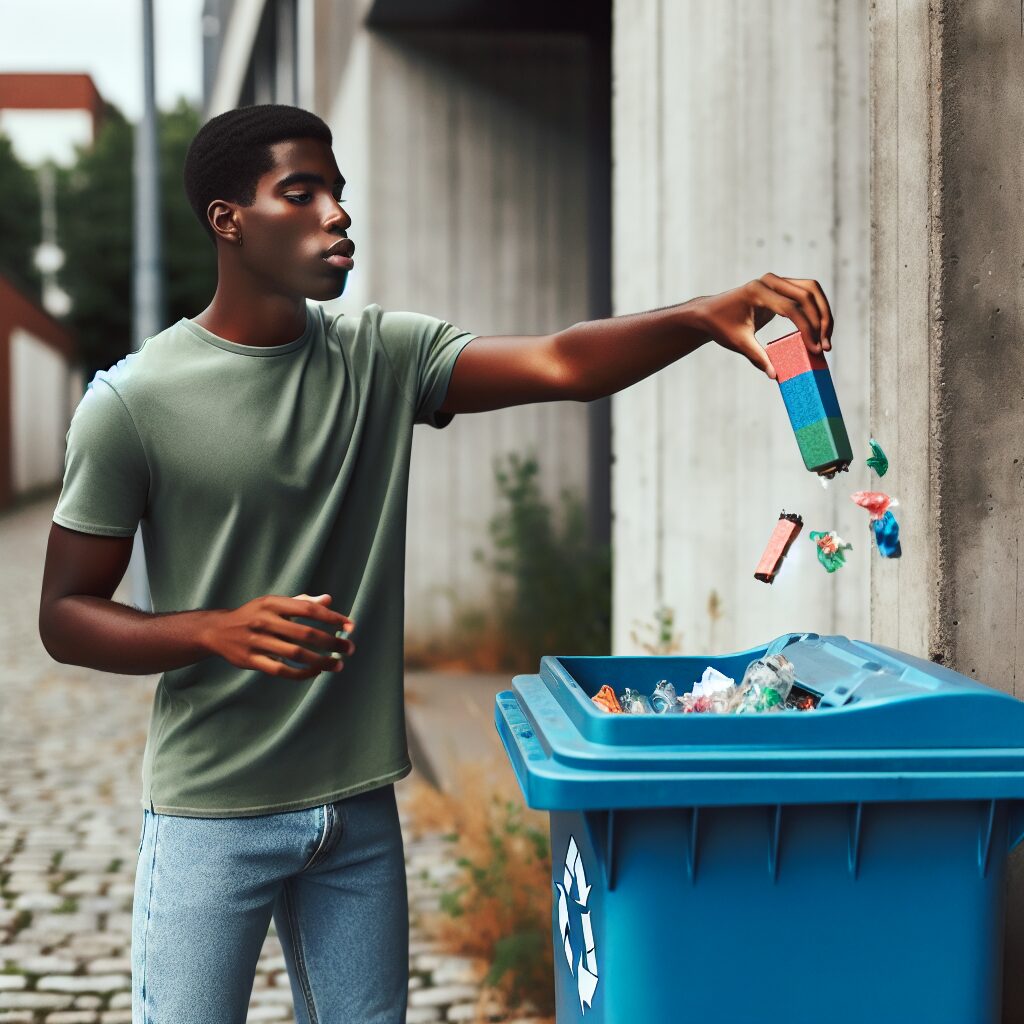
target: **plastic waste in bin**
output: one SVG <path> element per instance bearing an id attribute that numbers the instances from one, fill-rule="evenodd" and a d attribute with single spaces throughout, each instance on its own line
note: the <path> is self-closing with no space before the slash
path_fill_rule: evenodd
<path id="1" fill-rule="evenodd" d="M 886 648 L 837 636 L 789 634 L 764 647 L 721 657 L 545 657 L 538 675 L 519 675 L 496 699 L 496 724 L 529 807 L 550 811 L 557 1020 L 610 1024 L 996 1024 L 1000 1010 L 1006 855 L 1024 835 L 1024 703 L 938 665 Z M 612 715 L 590 700 L 603 684 L 648 692 L 663 678 L 685 693 L 709 665 L 736 679 L 754 658 L 782 650 L 795 667 L 797 684 L 820 697 L 816 710 L 742 715 Z"/>

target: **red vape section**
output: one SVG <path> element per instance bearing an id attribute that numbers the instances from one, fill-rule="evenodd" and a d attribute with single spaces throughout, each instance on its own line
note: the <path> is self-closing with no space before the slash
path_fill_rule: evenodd
<path id="1" fill-rule="evenodd" d="M 776 372 L 779 385 L 800 374 L 816 370 L 827 370 L 828 366 L 822 354 L 809 352 L 799 331 L 767 343 L 766 352 Z"/>
<path id="2" fill-rule="evenodd" d="M 782 562 L 792 543 L 801 531 L 803 523 L 802 517 L 797 514 L 789 514 L 782 512 L 754 574 L 755 579 L 771 584 L 780 567 Z"/>

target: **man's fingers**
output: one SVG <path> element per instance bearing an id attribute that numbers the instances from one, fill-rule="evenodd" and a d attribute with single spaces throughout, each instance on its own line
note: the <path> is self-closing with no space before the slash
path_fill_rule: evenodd
<path id="1" fill-rule="evenodd" d="M 266 674 L 297 680 L 309 679 L 318 674 L 320 670 L 316 668 L 305 670 L 294 668 L 266 655 L 255 654 L 252 658 L 252 664 L 254 668 Z"/>
<path id="2" fill-rule="evenodd" d="M 273 636 L 278 636 L 301 644 L 305 647 L 322 650 L 341 650 L 350 655 L 355 649 L 355 644 L 350 640 L 343 640 L 334 634 L 315 629 L 311 626 L 304 626 L 300 623 L 294 623 L 288 618 L 280 618 L 269 632 Z"/>
<path id="3" fill-rule="evenodd" d="M 315 601 L 296 598 L 276 597 L 270 607 L 278 614 L 289 617 L 300 617 L 318 619 L 338 625 L 347 632 L 352 632 L 355 627 L 355 622 L 347 616 Z"/>
<path id="4" fill-rule="evenodd" d="M 819 309 L 822 325 L 822 335 L 825 349 L 829 350 L 831 346 L 831 337 L 834 324 L 829 303 L 819 283 L 815 280 L 791 279 L 797 284 L 807 288 Z"/>
<path id="5" fill-rule="evenodd" d="M 321 654 L 299 643 L 290 643 L 272 636 L 268 636 L 261 639 L 254 656 L 271 656 L 272 660 L 279 658 L 285 658 L 307 664 L 316 668 L 320 671 L 333 671 L 340 670 L 343 666 L 339 657 L 335 657 L 333 653 L 327 654 Z"/>
<path id="6" fill-rule="evenodd" d="M 805 281 L 799 278 L 782 278 L 776 273 L 766 273 L 761 280 L 769 287 L 798 302 L 809 320 L 817 329 L 818 350 L 832 347 L 828 339 L 831 334 L 831 310 L 820 285 L 815 281 Z"/>
<path id="7" fill-rule="evenodd" d="M 753 282 L 753 295 L 754 299 L 781 316 L 791 320 L 799 330 L 809 351 L 820 352 L 821 348 L 818 338 L 818 331 L 805 314 L 799 302 L 766 285 L 762 280 Z"/>

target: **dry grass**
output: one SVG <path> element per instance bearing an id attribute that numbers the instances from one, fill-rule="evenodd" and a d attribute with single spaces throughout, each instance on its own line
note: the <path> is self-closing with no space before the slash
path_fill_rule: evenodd
<path id="1" fill-rule="evenodd" d="M 525 808 L 519 790 L 504 765 L 497 760 L 460 766 L 451 793 L 443 793 L 422 782 L 416 784 L 410 801 L 412 834 L 440 833 L 450 840 L 461 871 L 444 886 L 441 913 L 428 917 L 422 924 L 451 954 L 479 958 L 491 965 L 479 1006 L 480 1020 L 486 1020 L 485 1004 L 493 999 L 506 1010 L 531 1008 L 541 1015 L 536 1022 L 553 1021 L 554 1000 L 551 925 L 551 873 L 547 815 Z"/>

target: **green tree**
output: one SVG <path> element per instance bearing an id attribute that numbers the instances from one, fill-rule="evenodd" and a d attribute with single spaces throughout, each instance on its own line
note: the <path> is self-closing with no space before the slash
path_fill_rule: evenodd
<path id="1" fill-rule="evenodd" d="M 0 196 L 4 197 L 0 205 L 0 273 L 7 277 L 25 294 L 38 301 L 41 296 L 41 276 L 34 262 L 35 250 L 41 240 L 41 204 L 38 186 L 34 171 L 19 160 L 14 152 L 10 139 L 0 131 Z"/>
<path id="2" fill-rule="evenodd" d="M 58 237 L 67 258 L 58 278 L 74 304 L 65 320 L 79 338 L 80 357 L 88 382 L 97 370 L 109 368 L 132 349 L 132 253 L 134 129 L 117 108 L 108 104 L 101 130 L 92 146 L 77 148 L 75 165 L 61 172 L 58 179 Z M 194 316 L 208 304 L 216 285 L 216 259 L 214 250 L 187 203 L 182 182 L 182 169 L 188 144 L 200 125 L 200 113 L 182 98 L 173 110 L 159 113 L 160 196 L 165 292 L 165 311 L 161 330 L 184 316 Z"/>

